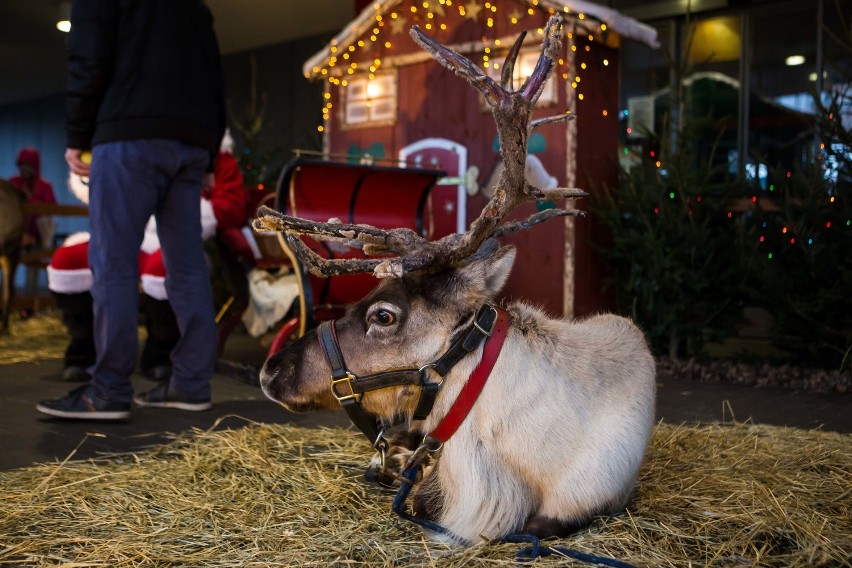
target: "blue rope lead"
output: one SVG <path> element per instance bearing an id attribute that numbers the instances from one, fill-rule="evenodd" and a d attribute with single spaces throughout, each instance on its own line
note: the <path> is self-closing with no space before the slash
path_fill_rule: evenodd
<path id="1" fill-rule="evenodd" d="M 505 537 L 502 541 L 512 543 L 527 543 L 532 546 L 519 549 L 515 561 L 522 562 L 529 561 L 539 557 L 546 557 L 554 553 L 558 553 L 583 562 L 618 568 L 635 568 L 631 565 L 614 559 L 587 554 L 579 551 L 563 547 L 552 547 L 542 546 L 538 537 L 528 534 L 512 534 Z M 415 464 L 402 472 L 400 482 L 400 487 L 392 502 L 392 510 L 401 517 L 431 531 L 446 535 L 456 542 L 463 545 L 466 541 L 448 529 L 427 519 L 415 516 L 407 511 L 405 503 L 415 482 L 419 464 Z"/>
<path id="2" fill-rule="evenodd" d="M 565 547 L 554 547 L 542 546 L 539 538 L 533 535 L 527 534 L 512 534 L 503 539 L 504 542 L 515 543 L 529 543 L 531 546 L 519 549 L 516 557 L 516 561 L 521 562 L 530 561 L 536 558 L 549 556 L 556 553 L 587 563 L 617 568 L 635 568 L 631 565 L 614 559 L 589 554 Z"/>
<path id="3" fill-rule="evenodd" d="M 446 535 L 459 544 L 464 543 L 466 539 L 463 539 L 446 528 L 431 521 L 414 515 L 406 510 L 405 502 L 410 492 L 414 485 L 418 471 L 419 463 L 415 464 L 402 472 L 400 482 L 400 487 L 392 503 L 392 510 L 401 517 L 414 523 L 428 530 Z"/>

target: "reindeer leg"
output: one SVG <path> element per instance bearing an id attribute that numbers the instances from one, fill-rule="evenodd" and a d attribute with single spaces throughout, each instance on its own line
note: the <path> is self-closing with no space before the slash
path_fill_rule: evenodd
<path id="1" fill-rule="evenodd" d="M 412 512 L 419 517 L 434 521 L 439 521 L 444 507 L 444 493 L 439 482 L 438 469 L 440 466 L 440 459 L 436 459 L 433 467 L 428 472 L 424 471 L 424 477 L 419 487 L 418 486 L 412 500 Z"/>
<path id="2" fill-rule="evenodd" d="M 534 515 L 528 519 L 521 533 L 530 534 L 541 539 L 553 537 L 566 537 L 589 525 L 593 517 L 574 520 L 561 520 L 550 517 Z"/>
<path id="3" fill-rule="evenodd" d="M 0 277 L 2 277 L 2 293 L 0 293 L 0 311 L 2 311 L 2 320 L 0 320 L 0 335 L 7 333 L 9 328 L 9 312 L 11 301 L 10 271 L 9 268 L 10 263 L 8 257 L 4 255 L 0 257 Z"/>

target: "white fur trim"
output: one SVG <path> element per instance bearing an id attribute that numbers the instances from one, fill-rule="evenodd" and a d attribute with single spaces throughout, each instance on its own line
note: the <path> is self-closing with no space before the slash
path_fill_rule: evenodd
<path id="1" fill-rule="evenodd" d="M 160 249 L 161 248 L 157 230 L 155 218 L 152 216 L 149 220 L 146 226 L 143 241 L 140 247 L 141 251 L 147 254 L 151 254 Z"/>
<path id="2" fill-rule="evenodd" d="M 88 242 L 90 239 L 90 233 L 86 232 L 77 232 L 68 236 L 65 240 L 62 245 L 64 247 L 71 246 L 79 244 Z"/>
<path id="3" fill-rule="evenodd" d="M 220 145 L 220 152 L 232 154 L 234 149 L 235 143 L 229 129 L 226 129 Z"/>
<path id="4" fill-rule="evenodd" d="M 56 269 L 50 266 L 47 267 L 48 287 L 52 292 L 68 294 L 85 292 L 91 290 L 93 282 L 92 271 L 88 268 L 82 269 L 66 270 Z"/>
<path id="5" fill-rule="evenodd" d="M 68 186 L 74 196 L 87 205 L 89 204 L 89 191 L 88 178 L 82 178 L 71 171 L 68 178 Z"/>
<path id="6" fill-rule="evenodd" d="M 200 203 L 200 208 L 202 232 L 202 239 L 206 240 L 214 235 L 217 227 L 217 220 L 214 213 L 212 203 L 209 199 L 201 198 Z"/>
<path id="7" fill-rule="evenodd" d="M 168 300 L 165 285 L 165 278 L 160 276 L 156 276 L 145 274 L 141 275 L 141 283 L 143 292 L 157 300 Z"/>
<path id="8" fill-rule="evenodd" d="M 255 259 L 258 260 L 262 258 L 263 256 L 258 246 L 255 238 L 254 233 L 250 227 L 244 226 L 241 231 L 245 238 L 247 243 L 250 248 Z"/>
<path id="9" fill-rule="evenodd" d="M 202 197 L 200 200 L 200 214 L 202 229 L 202 238 L 205 240 L 215 234 L 217 224 L 211 201 Z M 153 215 L 149 220 L 146 226 L 143 241 L 140 247 L 141 251 L 147 254 L 151 254 L 161 248 L 160 242 L 157 232 L 157 227 L 155 218 Z"/>

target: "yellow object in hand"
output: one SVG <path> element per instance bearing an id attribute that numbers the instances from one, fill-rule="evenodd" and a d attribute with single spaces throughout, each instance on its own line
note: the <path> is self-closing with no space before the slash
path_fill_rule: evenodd
<path id="1" fill-rule="evenodd" d="M 83 163 L 87 164 L 91 164 L 92 160 L 92 153 L 89 151 L 83 151 L 80 155 L 80 159 Z"/>

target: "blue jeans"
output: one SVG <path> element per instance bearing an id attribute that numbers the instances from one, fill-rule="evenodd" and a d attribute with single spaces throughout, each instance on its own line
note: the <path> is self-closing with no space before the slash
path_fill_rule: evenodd
<path id="1" fill-rule="evenodd" d="M 210 156 L 206 150 L 168 139 L 146 139 L 106 143 L 94 146 L 90 183 L 90 226 L 89 261 L 93 274 L 94 325 L 97 359 L 90 371 L 94 388 L 98 397 L 117 402 L 131 402 L 133 391 L 129 378 L 135 367 L 138 347 L 139 252 L 148 218 L 155 214 L 166 272 L 166 290 L 177 320 L 181 336 L 171 355 L 172 367 L 171 387 L 195 400 L 209 400 L 210 381 L 215 365 L 216 331 L 210 282 L 202 244 L 199 205 L 203 176 Z"/>

